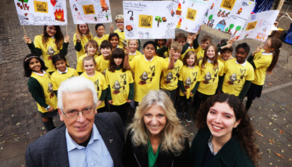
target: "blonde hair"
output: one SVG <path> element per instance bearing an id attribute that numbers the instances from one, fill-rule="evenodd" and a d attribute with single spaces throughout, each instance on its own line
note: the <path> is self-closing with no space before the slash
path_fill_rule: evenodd
<path id="1" fill-rule="evenodd" d="M 181 53 L 182 49 L 182 46 L 178 43 L 180 42 L 174 41 L 171 45 L 171 46 L 174 50 L 175 51 L 180 51 Z"/>
<path id="2" fill-rule="evenodd" d="M 128 41 L 128 45 L 129 45 L 131 41 L 135 41 L 137 44 L 137 48 L 139 44 L 139 43 L 137 39 L 129 39 Z"/>
<path id="3" fill-rule="evenodd" d="M 91 38 L 92 40 L 91 36 L 88 24 L 86 23 L 84 24 L 86 24 L 88 29 L 87 30 L 86 34 L 85 35 L 89 41 Z M 77 24 L 76 26 L 76 30 L 75 33 L 80 35 L 81 39 L 83 37 L 81 31 L 80 33 L 79 25 L 81 24 Z"/>
<path id="4" fill-rule="evenodd" d="M 142 145 L 147 146 L 150 134 L 149 131 L 145 125 L 143 117 L 148 110 L 154 105 L 160 106 L 163 110 L 167 120 L 164 129 L 160 132 L 161 136 L 160 143 L 161 143 L 160 150 L 167 153 L 171 152 L 175 155 L 178 156 L 184 148 L 185 137 L 189 137 L 183 126 L 180 125 L 179 120 L 176 115 L 176 111 L 174 108 L 173 104 L 168 96 L 164 91 L 158 90 L 157 91 L 151 90 L 146 96 L 145 95 L 137 108 L 133 119 L 133 123 L 129 125 L 128 130 L 132 129 L 132 141 L 136 147 Z"/>
<path id="5" fill-rule="evenodd" d="M 93 61 L 95 68 L 96 66 L 96 62 L 94 58 L 90 56 L 87 56 L 83 58 L 82 63 L 83 68 L 84 66 L 84 62 L 87 61 L 91 61 L 89 60 Z"/>
<path id="6" fill-rule="evenodd" d="M 120 14 L 115 17 L 115 21 L 120 20 L 124 20 L 124 16 L 121 14 Z"/>

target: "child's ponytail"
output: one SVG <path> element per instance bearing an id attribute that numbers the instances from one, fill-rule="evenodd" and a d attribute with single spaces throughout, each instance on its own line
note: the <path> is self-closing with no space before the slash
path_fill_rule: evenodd
<path id="1" fill-rule="evenodd" d="M 276 65 L 277 62 L 279 57 L 280 51 L 280 49 L 282 45 L 282 41 L 279 39 L 275 38 L 271 38 L 271 48 L 274 48 L 273 54 L 273 58 L 271 63 L 267 70 L 269 72 L 271 72 Z"/>

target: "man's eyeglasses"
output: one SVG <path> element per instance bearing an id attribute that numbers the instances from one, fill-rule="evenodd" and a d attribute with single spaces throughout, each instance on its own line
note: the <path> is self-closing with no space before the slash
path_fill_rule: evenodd
<path id="1" fill-rule="evenodd" d="M 81 111 L 76 110 L 66 111 L 68 112 L 63 112 L 63 109 L 62 112 L 67 118 L 76 118 L 80 113 L 80 112 L 85 116 L 87 116 L 93 114 L 95 110 L 95 104 L 93 107 L 89 107 L 85 108 Z"/>

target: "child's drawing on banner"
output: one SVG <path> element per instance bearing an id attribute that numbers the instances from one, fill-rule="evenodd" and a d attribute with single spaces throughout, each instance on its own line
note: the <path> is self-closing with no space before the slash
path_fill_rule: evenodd
<path id="1" fill-rule="evenodd" d="M 266 41 L 268 36 L 270 32 L 279 13 L 279 11 L 277 10 L 272 10 L 268 11 L 265 11 L 263 12 L 250 15 L 249 19 L 248 19 L 243 31 L 242 31 L 240 35 L 237 39 L 240 40 L 247 38 L 255 39 L 261 41 Z"/>
<path id="2" fill-rule="evenodd" d="M 70 0 L 70 6 L 74 23 L 74 24 L 91 23 L 111 23 L 112 21 L 110 4 L 109 0 Z"/>
<path id="3" fill-rule="evenodd" d="M 253 9 L 255 4 L 253 1 L 245 0 L 217 0 L 219 1 L 213 0 L 215 1 L 210 2 L 209 6 L 205 14 L 205 17 L 204 24 L 220 31 L 226 32 L 232 35 L 233 36 L 239 37 L 239 35 L 243 29 L 244 25 L 245 24 Z"/>
<path id="4" fill-rule="evenodd" d="M 175 34 L 176 17 L 174 17 L 175 14 L 172 15 L 171 11 L 169 11 L 168 6 L 172 4 L 176 4 L 176 1 L 171 1 L 173 2 L 167 1 L 156 2 L 150 1 L 123 1 L 124 21 L 125 31 L 125 35 L 126 39 L 149 39 L 166 38 L 164 39 L 174 38 Z"/>
<path id="5" fill-rule="evenodd" d="M 67 16 L 66 5 L 66 1 L 50 0 L 14 0 L 16 8 L 20 22 L 21 25 L 67 25 Z"/>

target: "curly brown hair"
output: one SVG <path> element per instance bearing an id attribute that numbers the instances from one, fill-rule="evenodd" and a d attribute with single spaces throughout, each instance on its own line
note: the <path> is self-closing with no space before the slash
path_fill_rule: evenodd
<path id="1" fill-rule="evenodd" d="M 233 110 L 235 114 L 236 120 L 237 121 L 241 119 L 241 121 L 239 125 L 235 128 L 234 128 L 232 132 L 232 136 L 240 142 L 241 146 L 246 152 L 248 156 L 253 162 L 255 166 L 259 165 L 258 161 L 261 157 L 259 154 L 259 150 L 256 145 L 256 138 L 254 134 L 254 129 L 250 121 L 250 118 L 246 111 L 244 106 L 240 99 L 233 95 L 225 94 L 217 94 L 207 99 L 199 110 L 197 114 L 196 115 L 197 120 L 196 125 L 197 128 L 202 129 L 206 127 L 207 127 L 207 115 L 209 112 L 210 107 L 215 106 L 213 105 L 217 102 L 222 103 L 227 103 Z"/>
<path id="2" fill-rule="evenodd" d="M 56 30 L 56 32 L 54 36 L 55 40 L 55 44 L 56 44 L 58 50 L 60 50 L 63 44 L 64 37 L 61 30 L 60 26 L 54 26 Z M 46 48 L 46 44 L 48 41 L 50 36 L 49 35 L 47 32 L 47 27 L 49 26 L 45 25 L 43 30 L 43 34 L 42 41 L 43 44 Z"/>

